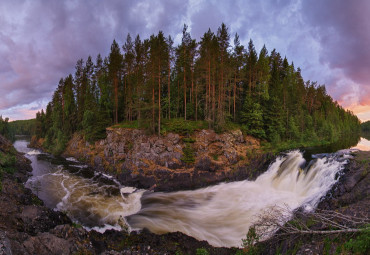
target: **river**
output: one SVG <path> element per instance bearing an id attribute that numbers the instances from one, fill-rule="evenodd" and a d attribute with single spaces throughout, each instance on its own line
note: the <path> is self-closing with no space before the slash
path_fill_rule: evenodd
<path id="1" fill-rule="evenodd" d="M 289 213 L 300 206 L 309 211 L 314 209 L 320 200 L 336 182 L 350 155 L 350 150 L 343 150 L 336 153 L 326 153 L 339 149 L 317 148 L 312 148 L 304 153 L 297 150 L 281 155 L 270 166 L 266 172 L 261 175 L 254 181 L 243 181 L 224 183 L 197 190 L 166 193 L 160 192 L 151 192 L 121 185 L 113 177 L 96 172 L 92 169 L 72 158 L 59 158 L 27 147 L 28 141 L 21 138 L 14 143 L 15 148 L 26 155 L 32 162 L 32 175 L 25 185 L 44 201 L 46 206 L 58 210 L 65 211 L 73 221 L 83 225 L 86 229 L 93 229 L 102 232 L 108 229 L 118 229 L 127 228 L 131 230 L 146 228 L 155 233 L 161 234 L 168 232 L 180 231 L 199 240 L 206 240 L 212 245 L 217 247 L 222 246 L 231 247 L 240 246 L 249 228 L 258 218 L 260 213 L 270 208 L 279 207 L 288 208 Z M 347 144 L 347 148 L 366 150 L 370 150 L 370 141 L 362 137 L 356 146 Z"/>

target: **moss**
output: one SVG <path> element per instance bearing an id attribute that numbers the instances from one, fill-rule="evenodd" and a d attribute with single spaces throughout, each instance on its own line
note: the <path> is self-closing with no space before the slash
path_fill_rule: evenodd
<path id="1" fill-rule="evenodd" d="M 38 206 L 43 205 L 42 199 L 41 201 L 37 196 L 32 196 L 32 203 L 33 205 L 37 205 Z"/>
<path id="2" fill-rule="evenodd" d="M 74 228 L 82 228 L 82 225 L 78 223 L 73 222 L 72 225 Z"/>
<path id="3" fill-rule="evenodd" d="M 191 164 L 195 162 L 195 153 L 193 148 L 191 144 L 186 142 L 185 147 L 183 150 L 183 157 L 181 159 L 184 163 L 189 164 Z"/>
<path id="4" fill-rule="evenodd" d="M 362 178 L 363 177 L 367 176 L 368 172 L 368 170 L 366 169 L 364 169 L 361 174 Z"/>
<path id="5" fill-rule="evenodd" d="M 213 160 L 217 161 L 219 156 L 220 155 L 215 154 L 211 154 L 211 156 L 213 159 Z"/>
<path id="6" fill-rule="evenodd" d="M 184 138 L 181 140 L 185 143 L 195 143 L 196 140 L 193 138 Z"/>
<path id="7" fill-rule="evenodd" d="M 129 143 L 128 141 L 127 147 L 128 151 L 132 150 L 134 146 L 134 144 L 130 141 Z"/>

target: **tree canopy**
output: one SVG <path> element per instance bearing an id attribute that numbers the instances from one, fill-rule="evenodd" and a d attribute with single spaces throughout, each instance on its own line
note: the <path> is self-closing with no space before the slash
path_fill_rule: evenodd
<path id="1" fill-rule="evenodd" d="M 82 131 L 88 140 L 92 141 L 104 137 L 106 127 L 124 121 L 135 122 L 137 127 L 146 128 L 153 133 L 161 134 L 163 121 L 179 118 L 191 121 L 205 121 L 211 129 L 223 130 L 230 122 L 238 124 L 244 132 L 270 142 L 278 142 L 287 140 L 318 139 L 332 141 L 342 133 L 359 131 L 360 121 L 353 113 L 344 109 L 328 95 L 324 86 L 311 81 L 304 81 L 301 75 L 301 70 L 284 58 L 274 49 L 269 53 L 265 46 L 257 53 L 252 40 L 245 46 L 241 45 L 239 37 L 236 33 L 232 45 L 228 28 L 223 23 L 215 33 L 209 29 L 198 42 L 192 38 L 187 26 L 184 25 L 181 43 L 174 48 L 171 36 L 166 37 L 161 30 L 143 41 L 138 34 L 133 41 L 129 33 L 122 47 L 114 39 L 109 55 L 104 58 L 99 54 L 94 63 L 90 56 L 86 61 L 81 59 L 77 61 L 75 75 L 70 74 L 61 79 L 46 109 L 36 115 L 36 132 L 38 137 L 45 137 L 47 146 L 60 149 L 75 131 Z"/>

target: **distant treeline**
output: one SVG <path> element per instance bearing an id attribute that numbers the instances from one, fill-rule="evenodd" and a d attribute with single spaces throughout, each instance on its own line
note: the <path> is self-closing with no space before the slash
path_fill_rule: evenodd
<path id="1" fill-rule="evenodd" d="M 367 122 L 363 122 L 361 125 L 361 137 L 363 137 L 369 140 L 370 140 L 370 121 L 365 121 Z"/>
<path id="2" fill-rule="evenodd" d="M 10 129 L 9 124 L 9 118 L 3 118 L 1 114 L 0 116 L 0 134 L 7 138 L 7 139 L 12 140 L 13 136 L 13 135 Z"/>
<path id="3" fill-rule="evenodd" d="M 361 125 L 361 129 L 363 132 L 367 132 L 370 133 L 370 121 L 365 121 L 367 122 L 363 122 Z"/>
<path id="4" fill-rule="evenodd" d="M 36 121 L 36 119 L 31 119 L 27 120 L 18 120 L 10 122 L 9 125 L 11 132 L 15 135 L 27 135 L 31 136 L 35 134 L 35 130 L 36 126 L 35 127 Z"/>
<path id="5" fill-rule="evenodd" d="M 135 122 L 137 127 L 146 128 L 153 133 L 163 133 L 163 122 L 169 122 L 175 118 L 190 121 L 204 121 L 209 128 L 221 131 L 232 125 L 238 125 L 246 133 L 273 143 L 290 140 L 333 141 L 345 132 L 359 132 L 360 122 L 352 112 L 345 110 L 327 94 L 325 87 L 314 82 L 303 80 L 300 69 L 296 67 L 274 49 L 269 53 L 264 46 L 258 54 L 251 39 L 246 47 L 240 43 L 239 36 L 235 34 L 232 46 L 228 29 L 223 23 L 215 33 L 209 29 L 198 42 L 192 38 L 185 24 L 182 33 L 182 39 L 180 45 L 174 46 L 171 36 L 166 37 L 161 31 L 147 39 L 142 40 L 138 34 L 134 40 L 128 33 L 125 43 L 121 47 L 114 39 L 109 56 L 104 58 L 99 54 L 94 63 L 91 57 L 77 61 L 74 74 L 70 74 L 61 79 L 45 111 L 38 112 L 36 116 L 36 135 L 45 138 L 45 145 L 57 152 L 63 150 L 65 143 L 75 131 L 83 131 L 87 140 L 92 141 L 104 137 L 106 127 L 121 122 Z"/>
<path id="6" fill-rule="evenodd" d="M 9 118 L 4 118 L 0 115 L 0 134 L 4 136 L 11 141 L 14 141 L 16 135 L 26 135 L 30 136 L 35 135 L 35 129 L 36 119 L 24 120 L 20 120 L 9 122 Z"/>

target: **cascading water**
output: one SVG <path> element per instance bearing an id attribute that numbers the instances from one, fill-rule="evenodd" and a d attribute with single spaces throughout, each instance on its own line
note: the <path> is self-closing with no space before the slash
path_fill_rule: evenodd
<path id="1" fill-rule="evenodd" d="M 85 227 L 102 231 L 109 228 L 121 229 L 125 223 L 124 217 L 131 230 L 146 228 L 155 233 L 162 233 L 179 231 L 201 240 L 207 240 L 212 246 L 240 246 L 250 227 L 258 218 L 259 214 L 269 209 L 279 207 L 289 208 L 289 214 L 296 208 L 302 207 L 306 210 L 313 210 L 321 199 L 336 181 L 338 174 L 346 162 L 349 152 L 318 155 L 304 167 L 305 161 L 300 151 L 293 151 L 276 159 L 265 173 L 261 175 L 254 181 L 244 181 L 225 183 L 197 190 L 166 193 L 140 190 L 130 187 L 123 187 L 111 177 L 89 171 L 87 167 L 71 158 L 60 162 L 54 162 L 54 158 L 46 154 L 40 155 L 40 151 L 28 149 L 26 141 L 17 141 L 14 146 L 20 151 L 25 152 L 27 157 L 32 160 L 33 176 L 26 184 L 50 207 L 65 211 L 75 221 L 79 222 Z"/>
<path id="2" fill-rule="evenodd" d="M 191 191 L 184 191 L 169 193 L 144 193 L 141 199 L 142 208 L 137 214 L 127 217 L 127 221 L 132 229 L 148 228 L 152 232 L 160 234 L 168 232 L 180 231 L 199 240 L 207 240 L 211 245 L 232 247 L 241 245 L 241 241 L 246 235 L 250 226 L 257 220 L 259 214 L 267 209 L 279 206 L 286 207 L 291 211 L 299 207 L 304 207 L 306 211 L 313 209 L 336 181 L 337 174 L 343 167 L 346 161 L 339 159 L 339 155 L 330 155 L 312 160 L 305 169 L 301 169 L 305 161 L 300 151 L 291 151 L 284 156 L 276 159 L 266 172 L 253 181 L 242 181 L 222 184 L 202 189 Z"/>

